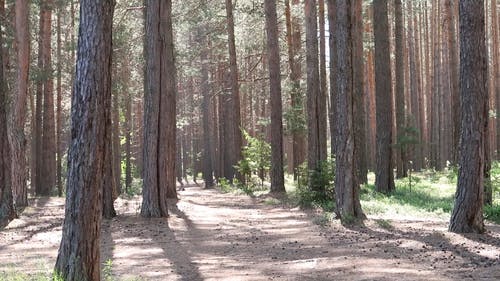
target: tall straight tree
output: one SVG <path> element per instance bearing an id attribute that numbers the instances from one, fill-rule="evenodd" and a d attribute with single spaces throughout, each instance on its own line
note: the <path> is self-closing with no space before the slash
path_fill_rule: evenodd
<path id="1" fill-rule="evenodd" d="M 390 51 L 389 30 L 387 0 L 373 0 L 374 26 L 375 50 L 375 67 L 376 121 L 376 143 L 376 189 L 378 192 L 389 193 L 395 189 L 394 181 L 392 159 L 392 150 L 391 146 L 392 140 L 392 121 L 393 117 L 392 100 L 390 57 Z"/>
<path id="2" fill-rule="evenodd" d="M 496 111 L 497 115 L 496 126 L 496 152 L 497 152 L 496 156 L 500 161 L 500 56 L 499 43 L 500 39 L 499 36 L 499 32 L 500 24 L 498 20 L 498 9 L 496 0 L 491 0 L 491 15 L 492 25 L 491 23 L 492 44 L 493 52 L 492 50 L 493 74 L 493 80 L 491 80 L 495 83 L 491 86 L 496 94 L 495 101 L 496 99 Z"/>
<path id="3" fill-rule="evenodd" d="M 213 176 L 212 155 L 213 148 L 211 134 L 210 120 L 211 116 L 210 112 L 211 102 L 210 94 L 209 75 L 208 49 L 207 34 L 206 30 L 200 26 L 198 30 L 198 37 L 201 50 L 200 52 L 201 70 L 201 89 L 203 97 L 202 112 L 203 142 L 204 146 L 203 153 L 203 177 L 205 184 L 205 188 L 211 188 L 214 184 Z M 206 5 L 205 0 L 202 5 Z"/>
<path id="4" fill-rule="evenodd" d="M 396 161 L 397 175 L 398 178 L 402 178 L 407 176 L 406 161 L 406 148 L 400 143 L 404 135 L 405 119 L 405 95 L 404 70 L 405 72 L 404 63 L 404 47 L 403 30 L 404 28 L 402 2 L 401 0 L 395 0 L 395 53 L 395 79 L 396 87 L 395 85 L 396 105 L 396 126 L 397 142 L 399 143 Z"/>
<path id="5" fill-rule="evenodd" d="M 144 164 L 143 171 L 144 175 L 143 200 L 141 211 L 141 215 L 145 217 L 164 217 L 168 216 L 167 203 L 167 198 L 176 198 L 175 180 L 176 140 L 176 73 L 174 61 L 173 36 L 171 10 L 172 1 L 148 0 L 146 11 L 146 83 L 144 121 Z"/>
<path id="6" fill-rule="evenodd" d="M 360 17 L 360 13 L 353 13 L 353 9 L 360 3 L 354 3 L 350 0 L 337 0 L 336 4 L 337 12 L 337 26 L 336 30 L 337 38 L 338 82 L 338 93 L 336 101 L 336 129 L 337 135 L 335 140 L 336 150 L 336 174 L 335 189 L 337 205 L 337 212 L 341 219 L 352 217 L 360 219 L 364 218 L 359 199 L 359 183 L 357 175 L 356 148 L 354 132 L 354 118 L 360 118 L 353 115 L 355 103 L 354 98 L 354 77 L 353 64 L 355 54 L 353 41 L 354 23 L 357 19 L 352 17 L 355 15 Z"/>
<path id="7" fill-rule="evenodd" d="M 334 159 L 335 155 L 336 122 L 336 96 L 338 89 L 337 79 L 337 75 L 336 71 L 338 67 L 337 60 L 337 36 L 336 38 L 337 30 L 337 24 L 336 15 L 337 11 L 336 6 L 336 0 L 328 0 L 328 11 L 329 33 L 329 46 L 330 58 L 329 62 L 330 70 L 329 76 L 330 80 L 330 91 L 329 95 L 330 99 L 330 109 L 329 116 L 330 128 L 331 150 L 331 158 Z"/>
<path id="8" fill-rule="evenodd" d="M 101 190 L 104 176 L 105 142 L 105 133 L 111 129 L 106 121 L 106 107 L 111 99 L 111 67 L 112 45 L 112 25 L 114 6 L 114 0 L 80 0 L 80 26 L 79 31 L 76 70 L 72 100 L 72 116 L 71 141 L 68 156 L 68 171 L 67 192 L 63 233 L 55 268 L 55 272 L 64 280 L 100 280 L 100 239 L 102 196 Z"/>
<path id="9" fill-rule="evenodd" d="M 11 190 L 10 176 L 11 162 L 10 158 L 8 137 L 7 130 L 8 103 L 7 86 L 5 82 L 4 54 L 4 50 L 0 48 L 0 229 L 7 225 L 9 221 L 13 219 L 16 215 L 13 204 L 12 189 Z M 3 46 L 3 30 L 4 26 L 3 21 L 0 24 L 0 46 Z M 4 19 L 4 3 L 2 0 L 0 10 L 0 18 Z"/>
<path id="10" fill-rule="evenodd" d="M 242 159 L 242 144 L 243 142 L 241 128 L 240 97 L 239 90 L 237 56 L 235 42 L 235 40 L 233 6 L 232 0 L 226 0 L 227 29 L 228 35 L 229 62 L 230 68 L 230 74 L 231 96 L 229 104 L 230 115 L 229 126 L 230 131 L 228 135 L 229 137 L 226 143 L 229 149 L 230 159 L 226 159 L 230 164 L 226 172 L 228 176 L 228 179 L 232 180 L 235 175 L 240 182 L 244 181 L 242 177 L 233 167 Z"/>
<path id="11" fill-rule="evenodd" d="M 281 85 L 280 60 L 280 56 L 278 38 L 279 37 L 276 4 L 276 0 L 265 0 L 264 4 L 266 21 L 267 43 L 270 84 L 271 120 L 271 174 L 271 192 L 285 192 L 284 181 L 283 158 L 283 135 L 282 112 Z"/>
<path id="12" fill-rule="evenodd" d="M 62 172 L 62 161 L 63 151 L 61 143 L 62 131 L 62 68 L 63 64 L 62 51 L 62 40 L 61 19 L 63 16 L 63 12 L 65 9 L 65 4 L 58 2 L 57 7 L 56 32 L 57 40 L 56 38 L 57 45 L 57 49 L 56 54 L 57 58 L 56 75 L 56 93 L 57 91 L 56 104 L 57 107 L 56 112 L 56 137 L 55 144 L 57 156 L 56 161 L 56 184 L 58 192 L 58 196 L 62 197 L 63 193 Z"/>
<path id="13" fill-rule="evenodd" d="M 362 1 L 358 1 L 354 0 L 352 6 L 352 23 L 353 27 L 352 36 L 352 53 L 353 89 L 353 100 L 354 104 L 353 109 L 353 116 L 356 116 L 353 124 L 354 128 L 355 148 L 356 174 L 358 179 L 358 183 L 368 183 L 367 173 L 366 146 L 365 111 L 364 71 L 363 62 L 363 28 L 362 5 Z"/>
<path id="14" fill-rule="evenodd" d="M 451 159 L 452 163 L 457 163 L 458 159 L 458 152 L 460 133 L 460 111 L 458 82 L 459 76 L 458 56 L 457 47 L 455 26 L 456 24 L 454 9 L 454 3 L 457 1 L 445 0 L 445 21 L 447 32 L 448 54 L 451 98 L 452 120 L 452 145 L 453 149 L 451 149 L 452 157 Z"/>
<path id="15" fill-rule="evenodd" d="M 319 74 L 318 38 L 317 35 L 317 15 L 316 0 L 305 0 L 305 7 L 306 29 L 306 48 L 307 84 L 307 113 L 308 135 L 308 170 L 310 171 L 309 186 L 312 190 L 323 192 L 325 186 L 317 186 L 316 181 L 312 180 L 316 173 L 321 173 L 321 162 L 326 159 L 326 151 L 321 151 L 320 114 L 319 104 L 322 100 L 321 98 Z"/>
<path id="16" fill-rule="evenodd" d="M 326 62 L 326 52 L 325 19 L 325 5 L 324 0 L 318 0 L 318 4 L 319 44 L 319 84 L 318 109 L 319 123 L 318 121 L 319 137 L 319 148 L 321 161 L 325 161 L 327 157 L 327 97 L 327 93 L 328 89 L 327 85 Z"/>
<path id="17" fill-rule="evenodd" d="M 116 212 L 114 208 L 114 196 L 113 192 L 116 187 L 116 185 L 113 167 L 113 138 L 112 109 L 112 96 L 106 97 L 104 107 L 105 121 L 105 125 L 108 130 L 106 130 L 105 135 L 104 153 L 103 160 L 104 161 L 103 168 L 102 193 L 102 216 L 107 219 L 110 219 L 116 216 Z"/>
<path id="18" fill-rule="evenodd" d="M 52 18 L 53 0 L 45 0 L 40 2 L 40 40 L 39 53 L 41 64 L 41 79 L 43 100 L 43 111 L 41 108 L 36 110 L 42 110 L 42 122 L 38 124 L 38 128 L 41 128 L 42 135 L 41 144 L 41 154 L 38 155 L 40 158 L 38 162 L 38 171 L 40 172 L 39 181 L 36 186 L 37 194 L 46 196 L 50 194 L 56 183 L 56 154 L 55 131 L 54 104 L 54 88 L 52 76 L 52 50 L 51 46 L 52 30 Z"/>
<path id="19" fill-rule="evenodd" d="M 26 142 L 24 130 L 26 119 L 26 111 L 28 90 L 29 70 L 30 47 L 28 19 L 29 19 L 29 1 L 25 0 L 16 0 L 15 5 L 15 38 L 17 49 L 17 70 L 16 87 L 12 104 L 10 108 L 10 119 L 8 123 L 8 129 L 10 153 L 12 163 L 11 170 L 11 181 L 15 207 L 19 209 L 28 205 L 27 194 L 27 190 L 26 157 L 25 153 L 26 149 Z"/>
<path id="20" fill-rule="evenodd" d="M 300 5 L 299 0 L 293 0 L 291 8 L 290 1 L 285 0 L 286 29 L 287 31 L 288 59 L 290 71 L 291 91 L 290 96 L 291 106 L 293 113 L 302 116 L 304 110 L 303 105 L 303 97 L 300 87 L 301 78 L 302 74 L 301 63 L 299 59 L 299 55 L 302 48 L 301 29 L 301 25 L 298 16 L 292 13 L 292 8 L 293 6 Z M 297 169 L 305 160 L 305 148 L 306 144 L 305 133 L 302 126 L 296 126 L 299 124 L 293 124 L 290 129 L 292 136 L 292 149 L 294 178 L 297 179 Z"/>
<path id="21" fill-rule="evenodd" d="M 459 168 L 457 190 L 454 209 L 452 213 L 449 230 L 458 233 L 483 233 L 485 229 L 483 215 L 484 172 L 485 168 L 485 154 L 489 153 L 485 144 L 487 133 L 488 108 L 486 44 L 485 40 L 485 21 L 484 0 L 459 0 L 460 59 L 460 78 L 461 118 L 461 130 Z"/>

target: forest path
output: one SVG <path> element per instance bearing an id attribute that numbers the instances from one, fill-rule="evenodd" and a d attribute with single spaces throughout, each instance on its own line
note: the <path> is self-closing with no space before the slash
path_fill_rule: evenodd
<path id="1" fill-rule="evenodd" d="M 488 225 L 489 233 L 482 236 L 474 235 L 462 236 L 446 232 L 447 221 L 392 221 L 378 224 L 373 220 L 368 220 L 365 227 L 344 228 L 335 220 L 331 225 L 323 226 L 316 224 L 324 221 L 312 211 L 307 212 L 276 204 L 268 197 L 251 198 L 244 195 L 227 194 L 214 190 L 204 190 L 197 186 L 180 191 L 180 200 L 176 207 L 171 203 L 169 219 L 144 219 L 139 216 L 140 200 L 118 200 L 116 204 L 119 215 L 115 219 L 103 221 L 102 247 L 103 277 L 112 274 L 114 280 L 347 280 L 500 280 L 500 229 L 498 225 Z M 30 272 L 50 270 L 55 262 L 60 239 L 64 200 L 60 198 L 40 198 L 6 229 L 0 232 L 0 275 L 7 271 Z"/>

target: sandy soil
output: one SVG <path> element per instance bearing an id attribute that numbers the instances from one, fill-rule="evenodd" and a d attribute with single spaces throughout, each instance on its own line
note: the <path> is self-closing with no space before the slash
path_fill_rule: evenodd
<path id="1" fill-rule="evenodd" d="M 411 220 L 389 220 L 390 224 L 367 220 L 364 227 L 345 228 L 335 221 L 328 225 L 317 224 L 324 221 L 313 211 L 305 211 L 280 205 L 269 204 L 270 200 L 265 198 L 251 198 L 241 195 L 223 194 L 215 190 L 204 190 L 198 187 L 187 187 L 180 195 L 181 200 L 171 208 L 171 216 L 167 219 L 144 219 L 139 216 L 140 205 L 139 200 L 118 200 L 116 205 L 120 216 L 103 222 L 102 233 L 102 262 L 113 261 L 105 269 L 111 272 L 115 280 L 340 280 L 500 280 L 500 226 L 488 225 L 489 232 L 484 235 L 460 235 L 447 233 L 447 221 Z M 14 271 L 28 273 L 51 270 L 56 258 L 60 239 L 64 200 L 57 198 L 37 199 L 21 216 L 0 232 L 0 275 Z"/>

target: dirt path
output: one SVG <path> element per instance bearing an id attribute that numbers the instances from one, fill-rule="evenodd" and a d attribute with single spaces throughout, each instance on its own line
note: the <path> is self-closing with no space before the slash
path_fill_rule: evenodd
<path id="1" fill-rule="evenodd" d="M 119 216 L 103 223 L 102 249 L 102 262 L 113 261 L 104 267 L 106 272 L 111 272 L 115 280 L 320 280 L 500 280 L 500 226 L 488 225 L 489 233 L 481 236 L 474 235 L 464 236 L 446 233 L 447 221 L 391 221 L 390 225 L 368 220 L 365 227 L 345 228 L 335 222 L 327 227 L 313 223 L 319 221 L 314 214 L 269 204 L 270 200 L 221 193 L 215 190 L 203 190 L 197 187 L 190 187 L 180 193 L 181 200 L 171 210 L 171 217 L 167 219 L 144 219 L 139 216 L 140 202 L 119 200 L 117 204 Z M 34 207 L 28 208 L 21 218 L 12 222 L 7 229 L 0 232 L 0 276 L 12 271 L 25 272 L 50 271 L 55 261 L 60 240 L 63 211 L 63 200 L 55 198 L 36 200 Z"/>

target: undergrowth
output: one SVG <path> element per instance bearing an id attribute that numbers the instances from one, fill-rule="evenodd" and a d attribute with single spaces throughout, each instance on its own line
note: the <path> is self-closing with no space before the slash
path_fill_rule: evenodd
<path id="1" fill-rule="evenodd" d="M 457 168 L 449 167 L 445 171 L 439 172 L 428 170 L 412 174 L 412 178 L 396 179 L 396 190 L 388 195 L 382 194 L 375 191 L 374 180 L 374 173 L 369 174 L 369 184 L 361 185 L 360 199 L 363 211 L 368 215 L 384 218 L 396 217 L 441 219 L 448 220 L 453 209 L 457 180 Z M 288 186 L 289 197 L 297 205 L 308 208 L 319 208 L 326 212 L 333 212 L 335 208 L 333 186 L 333 180 L 327 186 L 328 196 L 309 189 L 307 185 L 307 175 L 303 166 L 299 173 L 299 179 L 293 187 Z M 496 162 L 492 164 L 491 177 L 493 189 L 493 206 L 484 206 L 484 215 L 487 220 L 500 224 L 500 163 Z"/>

